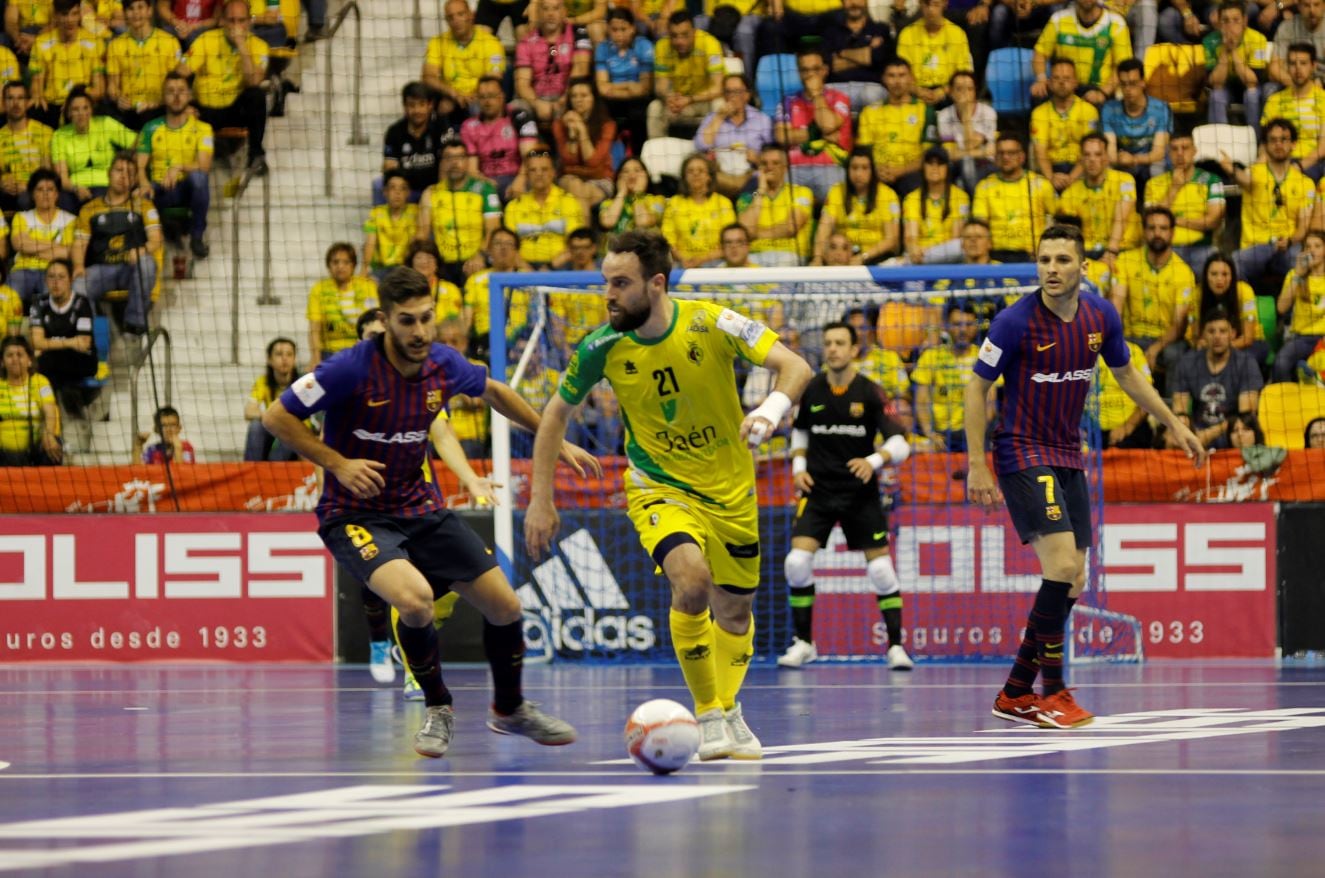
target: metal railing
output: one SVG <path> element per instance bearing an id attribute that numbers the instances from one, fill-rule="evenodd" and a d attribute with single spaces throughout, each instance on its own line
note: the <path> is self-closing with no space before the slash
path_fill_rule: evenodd
<path id="1" fill-rule="evenodd" d="M 132 365 L 130 376 L 130 438 L 131 446 L 139 434 L 139 376 L 144 368 L 155 368 L 155 362 L 152 358 L 153 350 L 158 341 L 163 341 L 163 352 L 164 394 L 158 402 L 154 393 L 154 405 L 171 405 L 173 382 L 173 347 L 169 333 L 164 327 L 157 327 L 149 332 L 142 352 Z M 155 384 L 155 371 L 153 376 Z"/>
<path id="2" fill-rule="evenodd" d="M 240 224 L 239 214 L 242 198 L 255 175 L 247 167 L 237 179 L 231 201 L 231 364 L 236 366 L 239 362 L 240 336 L 240 303 L 241 269 Z M 261 177 L 262 189 L 262 257 L 263 275 L 261 293 L 256 302 L 261 306 L 276 305 L 281 302 L 273 293 L 272 273 L 271 196 L 270 174 L 265 174 Z"/>
<path id="3" fill-rule="evenodd" d="M 363 77 L 362 34 L 361 12 L 357 0 L 351 0 L 335 14 L 328 25 L 327 45 L 323 50 L 324 128 L 324 146 L 325 196 L 333 195 L 332 137 L 333 123 L 332 105 L 334 92 L 333 67 L 331 43 L 349 14 L 354 13 L 354 67 L 352 81 L 353 104 L 349 145 L 366 145 L 369 141 L 363 130 L 361 107 L 361 98 Z"/>

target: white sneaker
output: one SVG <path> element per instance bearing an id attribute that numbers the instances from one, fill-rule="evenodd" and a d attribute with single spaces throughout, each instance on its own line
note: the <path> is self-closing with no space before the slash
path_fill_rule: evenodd
<path id="1" fill-rule="evenodd" d="M 817 649 L 813 643 L 796 637 L 792 644 L 783 655 L 778 658 L 777 663 L 780 667 L 798 668 L 817 659 Z"/>
<path id="2" fill-rule="evenodd" d="M 725 712 L 725 717 L 728 733 L 732 741 L 730 758 L 740 760 L 758 760 L 762 758 L 762 748 L 761 743 L 751 730 L 743 719 L 741 706 L 738 702 L 731 710 Z"/>
<path id="3" fill-rule="evenodd" d="M 699 724 L 700 738 L 698 757 L 701 761 L 709 761 L 727 758 L 732 755 L 733 742 L 725 715 L 721 708 L 715 708 L 700 714 L 697 718 Z"/>
<path id="4" fill-rule="evenodd" d="M 886 654 L 889 670 L 904 671 L 911 671 L 914 667 L 914 662 L 900 644 L 896 644 L 889 647 Z"/>
<path id="5" fill-rule="evenodd" d="M 371 641 L 370 646 L 370 673 L 375 681 L 382 684 L 389 684 L 395 680 L 396 672 L 391 656 L 390 641 Z"/>

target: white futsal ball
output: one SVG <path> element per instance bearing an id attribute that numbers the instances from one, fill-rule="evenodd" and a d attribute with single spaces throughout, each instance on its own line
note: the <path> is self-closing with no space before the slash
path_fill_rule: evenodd
<path id="1" fill-rule="evenodd" d="M 632 713 L 625 727 L 625 742 L 629 755 L 636 764 L 656 774 L 667 774 L 681 769 L 694 757 L 699 745 L 699 727 L 694 715 L 683 705 L 667 699 L 654 699 L 642 704 Z"/>

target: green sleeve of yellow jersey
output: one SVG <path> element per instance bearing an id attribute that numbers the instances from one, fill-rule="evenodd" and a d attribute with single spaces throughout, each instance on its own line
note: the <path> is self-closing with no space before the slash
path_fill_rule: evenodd
<path id="1" fill-rule="evenodd" d="M 583 339 L 575 351 L 563 375 L 558 392 L 565 401 L 577 406 L 603 377 L 607 354 L 622 335 L 607 325 L 603 325 Z"/>

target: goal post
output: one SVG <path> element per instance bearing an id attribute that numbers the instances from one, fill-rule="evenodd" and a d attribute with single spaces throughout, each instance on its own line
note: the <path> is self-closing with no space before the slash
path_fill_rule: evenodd
<path id="1" fill-rule="evenodd" d="M 847 318 L 863 321 L 877 341 L 861 371 L 891 369 L 882 379 L 892 413 L 906 424 L 919 397 L 958 434 L 951 415 L 964 382 L 954 383 L 954 362 L 969 364 L 993 314 L 1035 288 L 1035 267 L 1029 264 L 759 268 L 676 270 L 669 280 L 671 296 L 711 300 L 773 326 L 818 369 L 822 325 Z M 499 560 L 523 602 L 529 659 L 671 661 L 667 624 L 669 587 L 644 552 L 626 515 L 621 476 L 629 464 L 608 441 L 590 450 L 605 464 L 605 479 L 579 479 L 560 466 L 556 490 L 563 523 L 549 558 L 532 561 L 524 550 L 522 524 L 530 474 L 527 437 L 516 451 L 509 421 L 492 413 L 492 478 L 499 486 L 494 531 Z M 889 512 L 893 553 L 903 589 L 905 642 L 912 655 L 923 660 L 1005 660 L 1014 653 L 1039 576 L 1033 554 L 1018 541 L 1005 514 L 985 514 L 964 503 L 965 453 L 918 448 L 904 465 L 883 472 L 880 496 Z M 546 404 L 551 380 L 565 367 L 575 340 L 605 320 L 577 325 L 601 306 L 602 273 L 552 271 L 491 274 L 489 354 L 492 374 L 538 404 Z M 848 551 L 838 528 L 815 557 L 815 635 L 823 658 L 845 661 L 879 660 L 887 646 L 861 553 Z M 760 502 L 761 586 L 755 605 L 757 658 L 771 659 L 791 641 L 783 564 L 795 511 L 786 429 L 755 451 Z M 1090 583 L 1072 618 L 1082 630 L 1070 648 L 1076 660 L 1139 661 L 1141 640 L 1135 618 L 1109 612 L 1102 571 L 1103 496 L 1098 405 L 1094 393 L 1082 424 L 1096 529 L 1088 564 Z M 947 332 L 946 314 L 954 302 L 979 318 L 978 335 L 969 346 Z M 734 376 L 747 410 L 756 402 L 760 369 L 741 367 Z M 924 356 L 923 351 L 947 346 L 958 353 Z"/>

